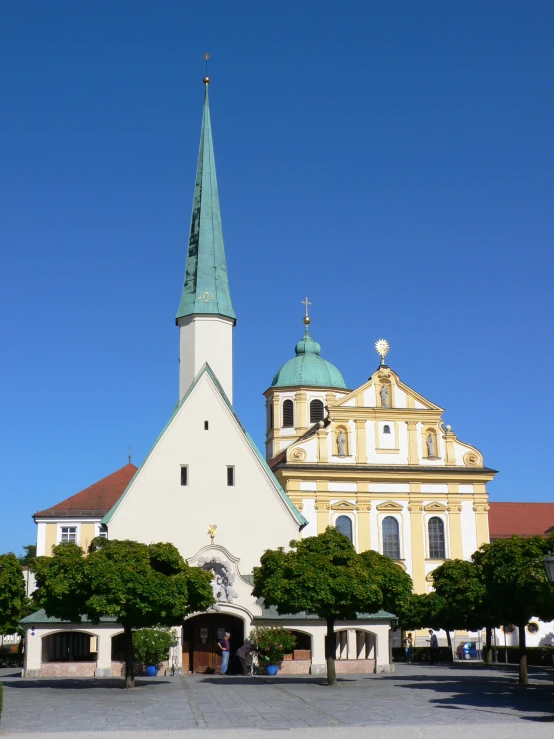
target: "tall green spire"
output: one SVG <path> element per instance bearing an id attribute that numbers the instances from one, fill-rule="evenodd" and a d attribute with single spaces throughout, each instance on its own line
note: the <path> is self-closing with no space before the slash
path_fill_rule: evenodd
<path id="1" fill-rule="evenodd" d="M 205 94 L 200 145 L 185 274 L 184 286 L 176 319 L 197 314 L 213 314 L 225 316 L 237 320 L 232 305 L 228 280 L 214 154 L 208 92 L 209 78 L 205 77 Z"/>

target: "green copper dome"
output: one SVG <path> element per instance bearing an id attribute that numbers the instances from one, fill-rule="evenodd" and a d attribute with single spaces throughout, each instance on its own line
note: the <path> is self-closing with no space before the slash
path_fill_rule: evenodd
<path id="1" fill-rule="evenodd" d="M 347 388 L 341 373 L 334 365 L 320 357 L 321 345 L 311 338 L 306 325 L 305 337 L 296 344 L 295 351 L 296 357 L 285 363 L 276 374 L 272 380 L 271 387 L 301 386 L 316 387 L 327 387 L 343 389 Z"/>

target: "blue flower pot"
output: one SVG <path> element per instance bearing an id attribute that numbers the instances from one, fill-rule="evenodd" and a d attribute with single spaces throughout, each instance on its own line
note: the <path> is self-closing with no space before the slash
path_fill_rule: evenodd
<path id="1" fill-rule="evenodd" d="M 158 668 L 159 667 L 150 665 L 146 667 L 146 675 L 150 677 L 154 677 L 157 676 L 158 672 Z"/>
<path id="2" fill-rule="evenodd" d="M 273 676 L 277 675 L 278 671 L 278 665 L 267 665 L 266 668 L 266 674 L 272 676 Z"/>

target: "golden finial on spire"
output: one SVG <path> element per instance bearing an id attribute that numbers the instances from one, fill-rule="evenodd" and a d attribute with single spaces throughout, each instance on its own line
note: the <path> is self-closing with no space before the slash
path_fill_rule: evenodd
<path id="1" fill-rule="evenodd" d="M 203 80 L 204 84 L 208 85 L 210 83 L 210 79 L 208 75 L 208 59 L 210 58 L 210 54 L 205 52 L 204 56 L 205 60 L 205 76 Z"/>
<path id="2" fill-rule="evenodd" d="M 312 305 L 312 303 L 308 300 L 307 296 L 304 301 L 301 301 L 302 304 L 305 305 L 305 316 L 303 320 L 304 324 L 307 326 L 310 324 L 311 320 L 308 313 L 308 306 Z"/>
<path id="3" fill-rule="evenodd" d="M 208 525 L 208 532 L 207 532 L 211 539 L 211 543 L 213 544 L 214 543 L 214 539 L 216 535 L 217 531 L 217 525 L 215 524 L 210 524 L 212 525 Z"/>
<path id="4" fill-rule="evenodd" d="M 375 348 L 377 352 L 381 358 L 381 365 L 385 365 L 385 358 L 389 351 L 390 346 L 387 340 L 383 339 L 379 339 L 375 344 Z"/>

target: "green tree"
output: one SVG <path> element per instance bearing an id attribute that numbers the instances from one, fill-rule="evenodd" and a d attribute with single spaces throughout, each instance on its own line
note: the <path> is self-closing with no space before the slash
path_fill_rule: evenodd
<path id="1" fill-rule="evenodd" d="M 126 669 L 125 688 L 134 687 L 133 629 L 146 627 L 179 625 L 189 612 L 207 609 L 214 602 L 209 572 L 187 565 L 173 544 L 161 543 L 148 545 L 133 541 L 97 538 L 92 541 L 88 556 L 75 544 L 67 543 L 53 547 L 53 557 L 39 557 L 33 563 L 38 589 L 35 600 L 39 607 L 43 607 L 48 615 L 79 623 L 84 615 L 93 623 L 98 623 L 102 616 L 112 617 L 123 626 Z"/>
<path id="2" fill-rule="evenodd" d="M 446 561 L 432 572 L 435 593 L 437 597 L 432 601 L 430 626 L 446 630 L 451 661 L 453 654 L 452 648 L 451 631 L 457 629 L 463 629 L 474 630 L 482 627 L 485 622 L 484 606 L 486 601 L 486 593 L 480 570 L 474 562 L 458 559 Z"/>
<path id="3" fill-rule="evenodd" d="M 32 544 L 30 545 L 26 545 L 22 547 L 25 552 L 25 554 L 18 557 L 20 563 L 24 566 L 29 566 L 32 562 L 36 556 L 36 545 Z"/>
<path id="4" fill-rule="evenodd" d="M 514 536 L 509 539 L 500 539 L 482 546 L 473 554 L 472 561 L 480 568 L 482 581 L 490 601 L 494 605 L 495 617 L 502 624 L 514 624 L 518 627 L 519 639 L 519 684 L 528 684 L 526 640 L 526 626 L 533 615 L 548 622 L 554 618 L 554 592 L 546 577 L 543 565 L 543 558 L 552 550 L 552 540 L 536 536 L 524 538 Z"/>
<path id="5" fill-rule="evenodd" d="M 0 634 L 10 634 L 18 632 L 20 619 L 25 615 L 25 609 L 27 600 L 26 595 L 25 582 L 23 576 L 22 566 L 14 553 L 8 553 L 0 556 Z"/>
<path id="6" fill-rule="evenodd" d="M 359 555 L 371 574 L 373 582 L 380 588 L 383 597 L 381 606 L 384 610 L 394 614 L 400 619 L 412 596 L 413 584 L 411 577 L 397 564 L 390 558 L 373 550 L 367 550 Z"/>
<path id="7" fill-rule="evenodd" d="M 325 646 L 328 685 L 336 685 L 334 626 L 337 620 L 355 619 L 358 612 L 374 612 L 382 606 L 383 598 L 381 591 L 366 564 L 356 552 L 348 538 L 332 527 L 328 527 L 324 533 L 298 541 L 290 541 L 291 550 L 286 552 L 283 548 L 268 550 L 262 555 L 260 567 L 254 568 L 254 596 L 263 598 L 266 605 L 276 607 L 280 614 L 292 614 L 304 611 L 314 612 L 328 624 Z"/>

